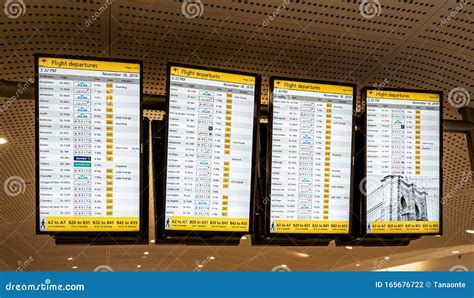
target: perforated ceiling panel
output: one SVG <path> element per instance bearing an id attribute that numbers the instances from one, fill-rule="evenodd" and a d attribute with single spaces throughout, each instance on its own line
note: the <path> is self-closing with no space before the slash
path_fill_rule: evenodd
<path id="1" fill-rule="evenodd" d="M 357 83 L 360 87 L 366 85 L 442 90 L 444 94 L 444 115 L 446 119 L 461 119 L 456 109 L 448 101 L 448 93 L 455 88 L 462 88 L 474 96 L 473 69 L 474 5 L 458 1 L 439 1 L 379 0 L 380 5 L 368 9 L 360 6 L 360 1 L 339 0 L 329 1 L 231 1 L 203 0 L 193 7 L 181 1 L 42 1 L 24 0 L 24 15 L 6 16 L 5 11 L 0 17 L 0 52 L 1 66 L 0 79 L 25 82 L 33 76 L 33 52 L 45 53 L 143 59 L 145 93 L 165 95 L 165 69 L 168 61 L 259 73 L 263 75 L 262 102 L 267 103 L 268 78 L 273 75 Z M 139 263 L 142 270 L 193 270 L 205 261 L 205 270 L 266 270 L 283 263 L 295 270 L 346 270 L 358 262 L 363 264 L 359 269 L 370 270 L 388 254 L 392 257 L 385 267 L 402 263 L 407 256 L 423 256 L 434 249 L 441 252 L 457 245 L 462 252 L 472 251 L 473 236 L 464 230 L 474 228 L 473 207 L 474 186 L 469 176 L 469 161 L 465 135 L 444 133 L 444 195 L 446 199 L 444 204 L 445 236 L 419 239 L 407 247 L 391 248 L 356 248 L 350 251 L 343 248 L 288 248 L 250 247 L 249 240 L 243 240 L 240 247 L 119 246 L 109 247 L 87 246 L 56 246 L 49 236 L 34 236 L 34 105 L 32 100 L 17 100 L 0 114 L 0 135 L 10 142 L 0 146 L 0 180 L 2 184 L 12 177 L 20 177 L 20 192 L 13 196 L 4 190 L 0 192 L 0 269 L 14 270 L 20 266 L 26 270 L 73 270 L 71 266 L 78 266 L 78 270 L 92 270 L 99 265 L 109 265 L 115 270 L 136 270 Z M 144 114 L 153 119 L 160 119 L 162 112 L 148 111 Z M 2 97 L 0 104 L 8 102 Z"/>

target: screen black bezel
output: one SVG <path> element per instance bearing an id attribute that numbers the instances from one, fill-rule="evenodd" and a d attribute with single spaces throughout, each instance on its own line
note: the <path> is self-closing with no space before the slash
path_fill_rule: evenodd
<path id="1" fill-rule="evenodd" d="M 367 236 L 374 236 L 382 238 L 385 236 L 397 237 L 418 236 L 424 236 L 443 235 L 443 215 L 442 211 L 443 181 L 443 91 L 435 91 L 414 89 L 396 88 L 387 88 L 365 87 L 361 91 L 361 98 L 364 111 L 361 129 L 364 135 L 364 152 L 363 156 L 364 162 L 364 168 L 363 166 L 364 173 L 363 177 L 367 177 L 367 91 L 381 91 L 404 92 L 427 94 L 438 94 L 440 99 L 439 114 L 440 115 L 439 122 L 439 140 L 440 144 L 439 174 L 440 181 L 439 190 L 439 231 L 435 233 L 367 233 L 367 199 L 366 195 L 361 195 L 361 217 L 362 227 L 361 234 Z"/>
<path id="2" fill-rule="evenodd" d="M 148 192 L 145 188 L 144 177 L 143 150 L 145 143 L 143 131 L 143 109 L 141 108 L 143 103 L 143 60 L 137 60 L 112 58 L 92 57 L 69 55 L 62 55 L 34 53 L 35 73 L 35 172 L 36 176 L 35 180 L 36 184 L 36 235 L 43 235 L 68 236 L 79 236 L 98 237 L 102 236 L 119 237 L 136 237 L 140 239 L 145 238 L 148 233 Z M 93 231 L 89 232 L 85 231 L 41 231 L 39 221 L 40 217 L 40 213 L 39 162 L 39 83 L 39 65 L 38 60 L 43 57 L 47 58 L 70 59 L 81 60 L 128 63 L 140 65 L 140 90 L 139 94 L 140 114 L 139 128 L 140 132 L 140 187 L 139 217 L 140 225 L 138 231 L 103 231 L 99 232 Z"/>
<path id="3" fill-rule="evenodd" d="M 272 145 L 273 129 L 273 102 L 274 92 L 273 94 L 275 80 L 283 80 L 297 82 L 320 84 L 325 84 L 339 86 L 349 87 L 353 88 L 352 125 L 351 145 L 350 186 L 349 185 L 350 197 L 348 219 L 349 228 L 347 233 L 270 233 L 271 206 L 268 202 L 264 207 L 265 213 L 265 227 L 264 232 L 271 237 L 282 237 L 280 236 L 293 237 L 329 237 L 351 235 L 353 228 L 352 226 L 353 222 L 351 212 L 352 214 L 354 200 L 353 199 L 354 194 L 353 190 L 354 184 L 354 166 L 355 136 L 355 121 L 354 117 L 356 109 L 356 97 L 357 85 L 352 83 L 334 82 L 319 80 L 303 79 L 275 76 L 269 78 L 269 104 L 268 123 L 267 146 L 268 150 L 267 159 L 267 185 L 266 189 L 268 197 L 270 201 L 271 185 Z"/>
<path id="4" fill-rule="evenodd" d="M 257 152 L 258 128 L 260 113 L 260 95 L 261 77 L 259 74 L 230 70 L 226 70 L 214 68 L 192 65 L 170 62 L 167 63 L 166 86 L 166 117 L 164 135 L 163 165 L 162 182 L 162 191 L 156 190 L 157 198 L 157 220 L 156 224 L 157 228 L 157 239 L 164 239 L 171 236 L 187 236 L 191 235 L 201 237 L 223 236 L 224 237 L 239 237 L 253 232 L 253 209 L 255 198 L 256 177 L 257 175 L 256 170 L 258 156 Z M 166 200 L 167 164 L 168 148 L 168 133 L 169 129 L 168 120 L 170 100 L 170 91 L 171 67 L 179 67 L 233 74 L 255 77 L 254 112 L 252 155 L 252 163 L 249 208 L 249 229 L 246 231 L 220 231 L 182 230 L 165 230 Z M 158 212 L 162 212 L 160 215 Z"/>

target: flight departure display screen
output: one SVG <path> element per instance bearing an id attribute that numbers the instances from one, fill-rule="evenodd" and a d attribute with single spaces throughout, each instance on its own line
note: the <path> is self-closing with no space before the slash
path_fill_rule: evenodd
<path id="1" fill-rule="evenodd" d="M 249 220 L 252 192 L 252 172 L 255 131 L 254 126 L 257 110 L 256 76 L 251 75 L 223 72 L 190 67 L 169 66 L 168 140 L 166 163 L 165 215 L 164 228 L 169 231 L 198 231 L 243 232 L 249 231 Z"/>
<path id="2" fill-rule="evenodd" d="M 132 63 L 75 59 L 39 55 L 36 57 L 37 69 L 37 198 L 39 206 L 38 223 L 38 232 L 138 232 L 140 227 L 140 187 L 141 69 L 140 63 Z"/>
<path id="3" fill-rule="evenodd" d="M 349 234 L 349 220 L 351 197 L 353 130 L 354 86 L 283 79 L 272 79 L 272 116 L 269 119 L 272 131 L 271 150 L 270 222 L 269 227 L 270 233 L 331 234 Z"/>
<path id="4" fill-rule="evenodd" d="M 366 103 L 367 119 L 366 188 L 367 196 L 366 203 L 367 233 L 378 234 L 397 234 L 412 233 L 435 234 L 440 232 L 441 156 L 441 137 L 440 133 L 441 109 L 441 93 L 413 92 L 374 90 L 366 90 Z"/>

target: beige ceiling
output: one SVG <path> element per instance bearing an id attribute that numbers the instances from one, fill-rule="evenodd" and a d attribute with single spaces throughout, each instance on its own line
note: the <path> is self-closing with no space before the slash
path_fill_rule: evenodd
<path id="1" fill-rule="evenodd" d="M 8 18 L 2 11 L 0 18 L 0 80 L 26 81 L 34 77 L 33 52 L 144 59 L 144 91 L 149 94 L 165 95 L 165 64 L 170 61 L 260 73 L 263 77 L 262 102 L 267 102 L 268 76 L 276 75 L 358 83 L 359 87 L 385 81 L 389 87 L 397 87 L 442 90 L 444 94 L 444 118 L 460 120 L 458 113 L 447 101 L 448 92 L 455 87 L 465 88 L 474 97 L 473 65 L 474 49 L 474 4 L 466 4 L 457 13 L 458 1 L 438 1 L 380 0 L 380 15 L 365 19 L 359 11 L 359 1 L 347 0 L 321 1 L 232 1 L 202 0 L 202 14 L 194 18 L 183 16 L 181 1 L 113 1 L 112 5 L 105 6 L 105 1 L 41 1 L 25 0 L 26 14 L 15 18 Z M 468 151 L 464 135 L 444 133 L 444 195 L 455 189 L 454 194 L 444 205 L 444 237 L 423 237 L 406 247 L 345 249 L 332 244 L 328 247 L 251 247 L 248 239 L 242 241 L 240 247 L 158 245 L 134 246 L 57 246 L 50 236 L 35 236 L 34 133 L 34 104 L 32 100 L 20 99 L 0 113 L 0 136 L 8 139 L 8 143 L 0 146 L 0 183 L 12 176 L 20 176 L 25 182 L 25 192 L 11 197 L 0 188 L 0 269 L 49 270 L 92 270 L 99 265 L 108 265 L 115 270 L 193 270 L 202 263 L 202 270 L 271 270 L 274 266 L 285 264 L 293 270 L 370 270 L 396 266 L 404 263 L 446 257 L 453 249 L 464 253 L 473 252 L 474 235 L 466 233 L 465 229 L 474 229 L 473 181 L 462 182 L 469 170 Z M 101 16 L 89 26 L 85 22 L 97 13 Z M 274 19 L 268 22 L 270 14 L 279 11 Z M 9 99 L 0 97 L 0 106 Z M 152 119 L 157 113 L 148 112 Z"/>

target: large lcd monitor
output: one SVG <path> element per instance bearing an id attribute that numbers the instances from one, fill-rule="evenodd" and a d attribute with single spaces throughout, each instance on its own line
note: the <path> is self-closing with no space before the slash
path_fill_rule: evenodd
<path id="1" fill-rule="evenodd" d="M 36 159 L 37 233 L 84 234 L 107 232 L 111 235 L 135 235 L 144 232 L 144 222 L 147 218 L 142 186 L 141 164 L 142 122 L 142 62 L 116 59 L 82 58 L 78 57 L 37 54 L 35 58 L 36 74 Z"/>
<path id="2" fill-rule="evenodd" d="M 361 185 L 364 196 L 365 230 L 367 234 L 440 234 L 442 230 L 441 226 L 442 220 L 440 199 L 442 194 L 442 93 L 434 91 L 365 88 L 362 95 L 366 103 L 365 127 L 366 141 L 366 176 Z"/>
<path id="3" fill-rule="evenodd" d="M 163 216 L 159 215 L 158 228 L 162 235 L 180 235 L 192 232 L 196 233 L 227 234 L 248 233 L 251 229 L 251 216 L 255 183 L 257 125 L 258 121 L 260 77 L 254 74 L 175 64 L 168 64 L 167 96 L 167 121 L 164 165 L 163 202 Z"/>
<path id="4" fill-rule="evenodd" d="M 311 235 L 326 234 L 324 235 L 350 234 L 350 213 L 352 201 L 352 183 L 353 171 L 352 160 L 354 144 L 354 128 L 353 115 L 355 107 L 355 85 L 349 84 L 286 78 L 272 77 L 270 81 L 269 138 L 268 144 L 271 149 L 269 156 L 269 175 L 267 185 L 268 201 L 266 205 L 266 232 L 270 235 L 288 234 Z"/>

